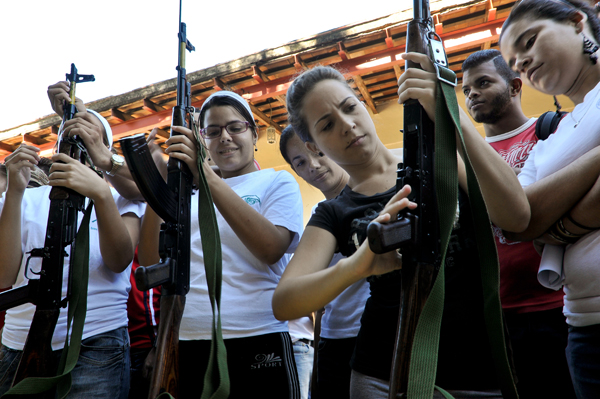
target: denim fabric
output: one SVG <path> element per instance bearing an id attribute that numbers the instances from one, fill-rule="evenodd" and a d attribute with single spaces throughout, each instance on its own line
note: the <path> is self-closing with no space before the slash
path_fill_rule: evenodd
<path id="1" fill-rule="evenodd" d="M 296 364 L 300 386 L 301 399 L 308 399 L 309 395 L 309 390 L 311 383 L 311 379 L 313 367 L 314 355 L 314 348 L 304 342 L 296 341 L 293 345 L 294 356 Z"/>
<path id="2" fill-rule="evenodd" d="M 129 339 L 126 326 L 118 329 L 93 336 L 82 341 L 78 362 L 71 373 L 72 379 L 72 386 L 67 399 L 127 399 L 129 390 L 130 376 Z M 0 395 L 4 394 L 11 386 L 22 352 L 2 346 L 0 350 Z M 54 352 L 57 365 L 60 358 L 62 350 Z"/>
<path id="3" fill-rule="evenodd" d="M 568 327 L 561 308 L 518 314 L 506 312 L 505 319 L 513 352 L 514 365 L 518 381 L 516 385 L 520 399 L 554 398 L 571 399 L 575 397 L 565 353 L 568 337 Z"/>
<path id="4" fill-rule="evenodd" d="M 144 378 L 143 373 L 143 367 L 147 356 L 151 349 L 152 348 L 130 348 L 130 355 L 131 363 L 129 399 L 147 399 L 150 385 L 150 378 Z"/>
<path id="5" fill-rule="evenodd" d="M 577 398 L 583 399 L 600 398 L 600 325 L 595 325 L 580 327 L 569 326 L 568 343 L 566 353 L 573 384 Z"/>
<path id="6" fill-rule="evenodd" d="M 317 368 L 317 385 L 320 398 L 329 398 L 348 399 L 350 395 L 350 379 L 351 373 L 350 362 L 356 342 L 356 338 L 333 339 L 321 337 L 318 345 Z"/>

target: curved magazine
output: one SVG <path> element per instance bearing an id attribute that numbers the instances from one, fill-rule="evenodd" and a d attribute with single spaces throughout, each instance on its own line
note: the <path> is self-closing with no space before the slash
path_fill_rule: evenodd
<path id="1" fill-rule="evenodd" d="M 146 142 L 144 134 L 139 134 L 119 140 L 125 158 L 131 172 L 132 176 L 140 191 L 150 207 L 166 222 L 177 222 L 177 207 L 178 199 L 176 194 L 169 189 L 167 184 L 162 177 L 153 160 Z"/>

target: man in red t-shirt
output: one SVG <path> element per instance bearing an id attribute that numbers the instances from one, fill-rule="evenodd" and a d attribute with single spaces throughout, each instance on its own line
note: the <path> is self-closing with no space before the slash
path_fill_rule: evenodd
<path id="1" fill-rule="evenodd" d="M 500 229 L 494 226 L 494 230 L 500 266 L 500 295 L 511 342 L 518 382 L 517 387 L 520 398 L 539 398 L 543 397 L 570 398 L 575 397 L 566 360 L 565 351 L 567 340 L 567 324 L 562 313 L 563 293 L 545 288 L 536 279 L 541 258 L 530 242 L 515 242 L 507 240 Z M 532 149 L 538 140 L 535 131 L 536 119 L 525 117 L 521 107 L 521 96 L 522 82 L 518 74 L 510 69 L 497 50 L 483 50 L 470 55 L 463 63 L 463 90 L 468 111 L 474 120 L 483 124 L 487 142 L 519 173 Z"/>

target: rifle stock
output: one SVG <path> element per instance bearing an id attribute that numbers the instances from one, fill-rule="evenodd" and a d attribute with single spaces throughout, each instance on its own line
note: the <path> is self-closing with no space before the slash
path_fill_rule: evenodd
<path id="1" fill-rule="evenodd" d="M 155 398 L 163 392 L 177 392 L 178 378 L 178 357 L 179 329 L 185 305 L 185 296 L 181 295 L 170 295 L 161 298 L 161 309 L 159 329 L 157 341 L 155 363 L 150 385 L 149 398 Z"/>

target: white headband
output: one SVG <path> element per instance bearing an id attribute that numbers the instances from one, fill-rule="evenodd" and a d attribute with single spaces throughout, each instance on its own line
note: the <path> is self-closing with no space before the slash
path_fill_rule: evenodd
<path id="1" fill-rule="evenodd" d="M 222 97 L 224 96 L 232 98 L 245 107 L 251 117 L 253 116 L 251 109 L 247 101 L 242 97 L 236 93 L 229 91 L 224 90 L 222 91 L 218 91 L 210 95 L 205 101 L 200 109 L 200 114 L 205 106 L 212 98 L 217 97 Z"/>
<path id="2" fill-rule="evenodd" d="M 113 141 L 113 139 L 112 130 L 108 121 L 97 112 L 90 109 L 86 110 L 91 113 L 97 117 L 100 121 L 104 127 L 109 144 L 109 149 L 112 149 Z"/>

